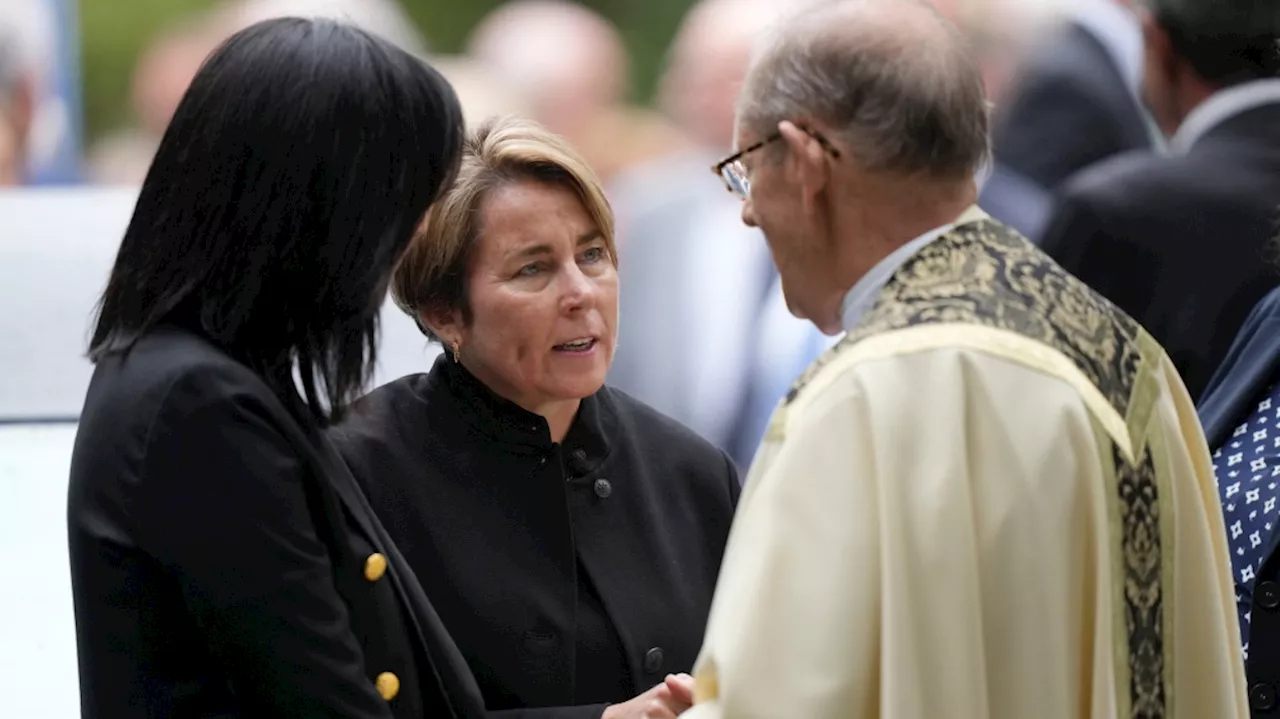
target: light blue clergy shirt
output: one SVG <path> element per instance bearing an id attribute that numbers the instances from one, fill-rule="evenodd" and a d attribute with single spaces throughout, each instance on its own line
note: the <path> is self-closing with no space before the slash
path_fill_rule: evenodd
<path id="1" fill-rule="evenodd" d="M 847 332 L 856 327 L 863 317 L 874 305 L 881 291 L 896 271 L 925 246 L 951 229 L 954 225 L 949 223 L 929 231 L 902 245 L 884 258 L 854 284 L 842 301 L 841 314 L 843 329 Z"/>

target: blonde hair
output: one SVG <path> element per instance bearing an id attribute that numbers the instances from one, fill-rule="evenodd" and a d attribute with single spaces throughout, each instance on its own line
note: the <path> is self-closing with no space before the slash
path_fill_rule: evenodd
<path id="1" fill-rule="evenodd" d="M 603 238 L 613 263 L 617 264 L 613 214 L 600 180 L 582 157 L 564 139 L 532 121 L 510 117 L 492 118 L 468 137 L 454 185 L 433 204 L 424 223 L 404 253 L 392 277 L 391 295 L 398 307 L 411 316 L 428 339 L 440 340 L 421 318 L 426 311 L 461 310 L 464 321 L 471 322 L 466 279 L 482 231 L 482 205 L 492 190 L 513 182 L 531 181 L 570 190 L 578 197 Z"/>

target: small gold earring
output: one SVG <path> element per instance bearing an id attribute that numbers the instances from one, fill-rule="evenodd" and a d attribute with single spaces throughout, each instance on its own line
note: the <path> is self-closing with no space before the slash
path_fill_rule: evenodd
<path id="1" fill-rule="evenodd" d="M 459 354 L 460 347 L 459 343 L 455 339 L 451 344 L 452 355 L 455 363 L 460 363 Z"/>

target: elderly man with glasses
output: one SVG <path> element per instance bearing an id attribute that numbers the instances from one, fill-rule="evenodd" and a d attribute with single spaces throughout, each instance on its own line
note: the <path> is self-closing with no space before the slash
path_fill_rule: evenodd
<path id="1" fill-rule="evenodd" d="M 1248 716 L 1225 542 L 1209 455 L 1190 400 L 1167 356 L 1138 324 L 1063 270 L 1021 236 L 975 207 L 975 171 L 988 156 L 987 115 L 979 72 L 962 39 L 924 0 L 843 0 L 816 5 L 784 24 L 757 55 L 743 88 L 737 121 L 738 154 L 715 166 L 730 190 L 743 196 L 743 221 L 764 231 L 792 311 L 829 334 L 848 333 L 801 377 L 775 411 L 740 501 L 695 676 L 698 702 L 687 718 L 728 717 L 1042 719 L 1236 719 Z"/>

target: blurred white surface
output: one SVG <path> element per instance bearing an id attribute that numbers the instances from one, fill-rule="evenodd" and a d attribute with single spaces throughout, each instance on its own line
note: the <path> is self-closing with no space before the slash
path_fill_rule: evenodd
<path id="1" fill-rule="evenodd" d="M 0 191 L 0 422 L 50 418 L 73 419 L 78 416 L 93 367 L 84 356 L 91 327 L 93 309 L 104 286 L 136 199 L 136 189 L 79 188 Z M 383 312 L 381 354 L 373 385 L 428 369 L 440 348 L 429 346 L 412 321 L 388 301 Z"/>
<path id="2" fill-rule="evenodd" d="M 137 195 L 133 190 L 47 190 L 0 191 L 0 339 L 0 421 L 28 418 L 75 418 L 80 410 L 92 367 L 84 356 L 91 312 L 103 287 Z"/>
<path id="3" fill-rule="evenodd" d="M 67 553 L 65 513 L 69 459 L 75 431 L 73 423 L 28 426 L 0 425 L 0 566 L 4 566 L 4 578 L 0 582 L 0 695 L 5 703 L 1 715 L 13 719 L 72 719 L 80 715 L 74 621 Z"/>

